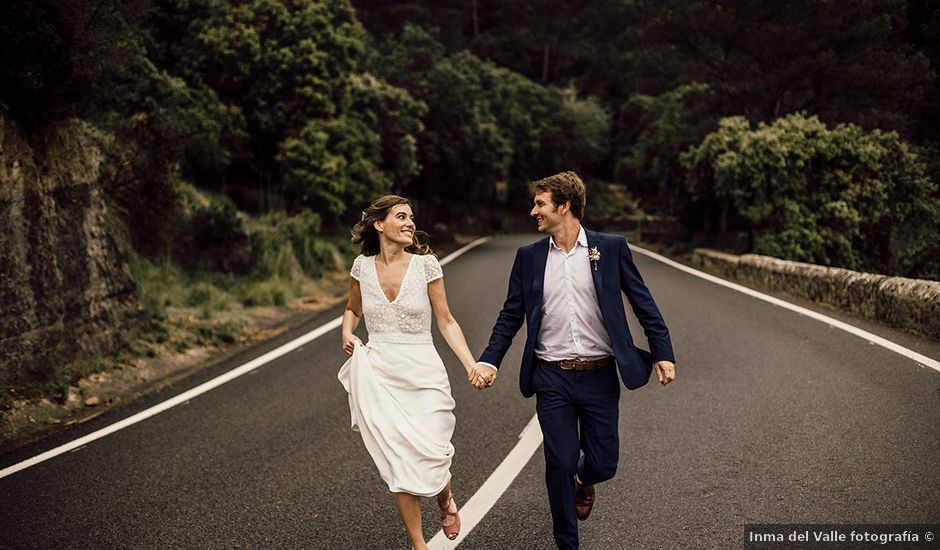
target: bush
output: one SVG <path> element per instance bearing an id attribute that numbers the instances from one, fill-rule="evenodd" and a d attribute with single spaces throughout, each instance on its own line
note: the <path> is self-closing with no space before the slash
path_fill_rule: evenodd
<path id="1" fill-rule="evenodd" d="M 253 272 L 256 277 L 263 278 L 275 276 L 291 281 L 297 280 L 305 276 L 316 278 L 323 274 L 324 266 L 332 264 L 332 255 L 326 247 L 320 234 L 321 218 L 307 209 L 298 214 L 291 216 L 281 212 L 270 213 L 257 219 L 253 226 L 251 239 L 254 262 Z"/>
<path id="2" fill-rule="evenodd" d="M 24 363 L 20 376 L 15 385 L 22 388 L 28 392 L 41 395 L 50 395 L 54 398 L 61 401 L 67 397 L 71 377 L 68 366 L 54 350 L 42 350 L 27 359 Z"/>
<path id="3" fill-rule="evenodd" d="M 243 333 L 245 325 L 244 321 L 234 320 L 227 320 L 229 321 L 215 322 L 204 321 L 197 326 L 197 333 L 202 343 L 218 345 L 221 344 L 229 344 L 237 342 Z"/>
<path id="4" fill-rule="evenodd" d="M 281 306 L 286 305 L 289 299 L 295 295 L 295 291 L 290 284 L 279 278 L 275 277 L 270 279 L 254 282 L 247 282 L 237 287 L 235 291 L 244 306 L 248 307 L 257 306 Z"/>
<path id="5" fill-rule="evenodd" d="M 133 280 L 135 281 L 139 300 L 146 313 L 149 321 L 158 323 L 166 318 L 167 308 L 181 305 L 180 299 L 180 281 L 182 274 L 179 269 L 168 262 L 152 262 L 136 254 L 131 253 L 128 257 L 128 262 Z"/>
<path id="6" fill-rule="evenodd" d="M 925 164 L 895 132 L 867 131 L 852 124 L 827 128 L 818 118 L 795 113 L 752 129 L 744 117 L 722 118 L 718 129 L 681 156 L 688 173 L 687 184 L 693 199 L 702 205 L 719 204 L 728 225 L 737 225 L 749 233 L 753 251 L 781 258 L 911 277 L 932 278 L 940 277 L 940 200 L 937 185 L 927 177 Z"/>
<path id="7" fill-rule="evenodd" d="M 193 186 L 180 182 L 185 220 L 179 232 L 173 256 L 183 265 L 192 270 L 205 270 L 236 274 L 244 274 L 249 271 L 251 264 L 251 255 L 246 218 L 237 209 L 233 201 L 226 196 L 211 194 L 196 190 Z"/>
<path id="8" fill-rule="evenodd" d="M 257 280 L 275 277 L 285 280 L 292 281 L 301 278 L 303 272 L 287 234 L 277 226 L 263 225 L 258 225 L 253 228 L 251 236 L 253 262 L 252 275 Z"/>
<path id="9" fill-rule="evenodd" d="M 212 284 L 204 281 L 198 281 L 188 288 L 185 302 L 187 306 L 192 307 L 199 308 L 201 317 L 206 319 L 211 318 L 213 313 L 224 311 L 228 309 L 229 304 L 232 299 L 229 294 Z"/>
<path id="10" fill-rule="evenodd" d="M 613 230 L 622 230 L 628 228 L 630 217 L 637 215 L 636 201 L 629 193 L 625 185 L 613 184 L 597 181 L 588 181 L 588 201 L 585 212 L 585 222 L 596 230 L 602 229 Z"/>

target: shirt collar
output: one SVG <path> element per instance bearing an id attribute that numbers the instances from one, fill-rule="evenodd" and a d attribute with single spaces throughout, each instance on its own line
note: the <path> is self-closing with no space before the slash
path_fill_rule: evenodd
<path id="1" fill-rule="evenodd" d="M 581 225 L 575 247 L 579 245 L 587 247 L 587 239 L 585 229 Z M 554 240 L 554 236 L 550 236 L 550 247 L 561 251 L 560 247 L 557 246 Z"/>

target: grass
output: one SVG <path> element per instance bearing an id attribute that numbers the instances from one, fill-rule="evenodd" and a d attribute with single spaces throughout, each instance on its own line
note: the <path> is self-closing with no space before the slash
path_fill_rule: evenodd
<path id="1" fill-rule="evenodd" d="M 356 250 L 345 236 L 325 236 L 320 232 L 320 218 L 309 211 L 292 216 L 279 212 L 254 218 L 243 216 L 251 246 L 251 270 L 242 276 L 203 270 L 186 271 L 172 262 L 162 261 L 153 262 L 135 255 L 131 259 L 131 272 L 138 286 L 140 299 L 150 320 L 150 327 L 143 335 L 128 346 L 128 355 L 152 357 L 166 353 L 181 353 L 197 345 L 225 345 L 240 341 L 250 321 L 250 309 L 257 307 L 284 307 L 303 297 L 306 290 L 327 271 L 343 269 Z"/>
<path id="2" fill-rule="evenodd" d="M 209 321 L 203 321 L 197 326 L 196 331 L 200 338 L 200 342 L 213 345 L 230 344 L 237 342 L 242 336 L 246 324 L 243 320 L 234 319 L 232 320 L 211 322 Z"/>
<path id="3" fill-rule="evenodd" d="M 67 366 L 58 360 L 54 352 L 47 349 L 44 349 L 38 353 L 28 358 L 21 372 L 21 376 L 17 384 L 27 396 L 31 393 L 30 389 L 39 394 L 49 396 L 60 401 L 67 399 L 70 377 Z"/>
<path id="4" fill-rule="evenodd" d="M 44 397 L 60 400 L 67 399 L 69 386 L 82 377 L 119 366 L 140 357 L 156 357 L 167 354 L 183 353 L 196 346 L 223 346 L 240 342 L 251 321 L 251 307 L 284 307 L 299 299 L 327 271 L 343 269 L 356 250 L 345 235 L 330 236 L 322 234 L 318 215 L 308 212 L 292 215 L 273 213 L 253 218 L 239 213 L 237 223 L 243 223 L 250 242 L 250 269 L 241 276 L 208 270 L 205 263 L 193 262 L 188 270 L 168 260 L 149 260 L 123 245 L 146 319 L 145 328 L 138 334 L 129 336 L 120 352 L 109 356 L 83 356 L 66 363 L 61 361 L 62 353 L 47 350 L 23 361 L 20 369 L 13 371 L 0 394 L 0 413 L 10 408 L 15 400 Z"/>
<path id="5" fill-rule="evenodd" d="M 61 403 L 68 398 L 70 385 L 80 379 L 115 367 L 119 364 L 113 359 L 83 355 L 69 362 L 63 362 L 55 349 L 44 349 L 39 352 L 24 359 L 19 370 L 15 371 L 14 376 L 3 384 L 4 388 L 0 395 L 0 413 L 10 409 L 16 400 L 45 397 Z"/>
<path id="6" fill-rule="evenodd" d="M 248 307 L 259 306 L 284 306 L 299 293 L 295 284 L 275 276 L 268 279 L 257 281 L 246 281 L 234 290 L 244 306 Z"/>

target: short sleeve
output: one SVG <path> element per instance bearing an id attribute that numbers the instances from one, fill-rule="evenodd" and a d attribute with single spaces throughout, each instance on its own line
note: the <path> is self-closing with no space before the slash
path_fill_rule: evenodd
<path id="1" fill-rule="evenodd" d="M 423 255 L 424 260 L 426 277 L 426 282 L 429 283 L 435 280 L 442 278 L 443 274 L 441 266 L 437 258 L 431 254 Z"/>
<path id="2" fill-rule="evenodd" d="M 350 274 L 355 280 L 359 281 L 360 277 L 361 267 L 363 262 L 364 256 L 360 254 L 360 255 L 356 257 L 354 261 L 351 269 Z"/>

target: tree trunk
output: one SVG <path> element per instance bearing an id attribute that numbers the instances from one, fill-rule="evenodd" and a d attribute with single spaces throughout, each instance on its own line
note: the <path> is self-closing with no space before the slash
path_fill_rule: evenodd
<path id="1" fill-rule="evenodd" d="M 542 82 L 547 84 L 548 80 L 549 67 L 550 55 L 550 45 L 548 41 L 546 41 L 543 46 L 543 55 L 542 78 Z"/>
<path id="2" fill-rule="evenodd" d="M 472 0 L 472 15 L 473 33 L 473 37 L 476 38 L 479 36 L 479 29 L 478 6 L 479 8 L 478 0 Z"/>
<path id="3" fill-rule="evenodd" d="M 724 198 L 721 203 L 721 209 L 720 222 L 719 233 L 720 239 L 724 239 L 727 233 L 729 212 L 730 208 L 729 200 L 726 198 Z"/>

